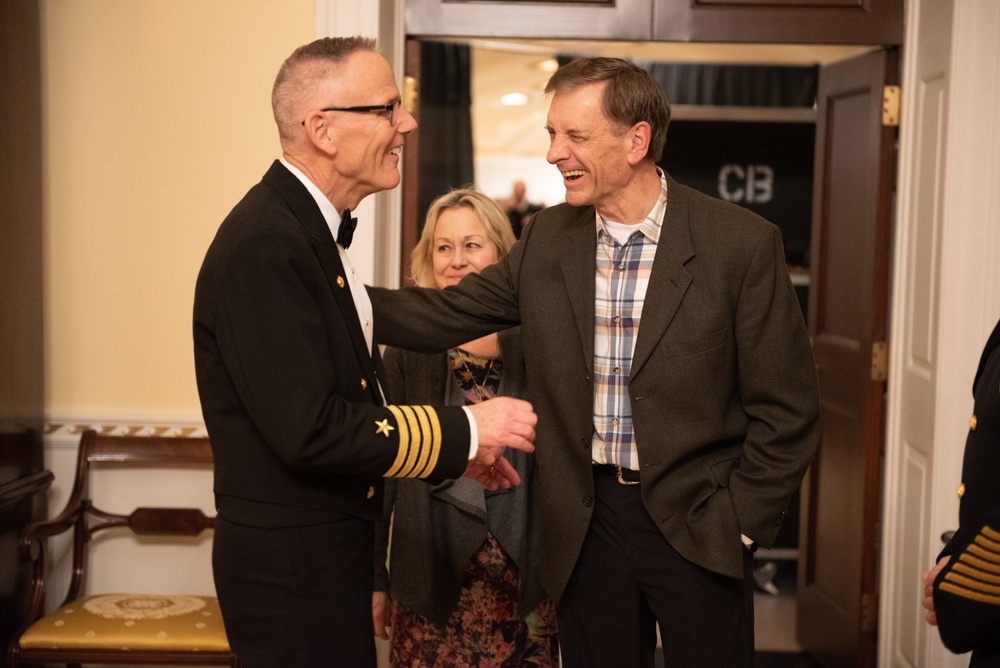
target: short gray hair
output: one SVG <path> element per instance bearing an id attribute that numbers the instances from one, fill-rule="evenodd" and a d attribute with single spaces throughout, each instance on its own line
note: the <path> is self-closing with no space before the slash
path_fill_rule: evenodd
<path id="1" fill-rule="evenodd" d="M 303 93 L 332 75 L 335 66 L 354 53 L 360 51 L 377 52 L 375 39 L 352 35 L 351 37 L 325 37 L 299 47 L 283 62 L 273 85 L 271 99 L 273 112 L 281 140 L 286 141 L 293 138 L 293 129 L 302 119 L 294 117 Z"/>

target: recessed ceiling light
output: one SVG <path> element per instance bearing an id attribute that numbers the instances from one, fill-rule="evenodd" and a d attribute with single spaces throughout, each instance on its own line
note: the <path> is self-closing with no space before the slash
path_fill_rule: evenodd
<path id="1" fill-rule="evenodd" d="M 558 61 L 554 58 L 549 58 L 540 61 L 536 64 L 536 68 L 540 71 L 545 72 L 555 72 L 559 67 Z"/>
<path id="2" fill-rule="evenodd" d="M 526 95 L 522 93 L 509 93 L 501 96 L 501 104 L 505 106 L 522 106 L 527 104 L 528 99 Z"/>

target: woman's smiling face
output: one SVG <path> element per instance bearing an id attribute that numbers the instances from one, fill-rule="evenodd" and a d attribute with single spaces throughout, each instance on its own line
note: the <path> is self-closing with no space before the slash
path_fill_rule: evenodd
<path id="1" fill-rule="evenodd" d="M 442 211 L 438 217 L 435 228 L 432 257 L 435 280 L 439 288 L 457 284 L 466 274 L 478 272 L 485 267 L 498 261 L 500 252 L 488 235 L 485 227 L 471 207 L 465 206 L 453 206 Z"/>

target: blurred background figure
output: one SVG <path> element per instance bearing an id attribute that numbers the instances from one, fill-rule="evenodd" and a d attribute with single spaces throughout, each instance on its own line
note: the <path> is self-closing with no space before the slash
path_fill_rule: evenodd
<path id="1" fill-rule="evenodd" d="M 542 205 L 529 202 L 526 197 L 526 183 L 522 180 L 516 180 L 513 185 L 512 196 L 503 202 L 503 206 L 515 238 L 519 239 L 524 228 L 538 211 L 542 210 Z"/>
<path id="2" fill-rule="evenodd" d="M 552 667 L 559 665 L 554 607 L 544 597 L 539 578 L 533 488 L 534 458 L 526 453 L 509 449 L 506 455 L 521 476 L 522 484 L 509 490 L 486 492 L 472 480 L 453 480 L 434 486 L 418 480 L 387 481 L 384 524 L 376 528 L 375 583 L 373 614 L 376 635 L 386 638 L 391 627 L 390 665 L 399 667 L 494 666 Z M 525 379 L 519 327 L 464 343 L 445 352 L 430 354 L 387 348 L 384 356 L 390 397 L 393 401 L 470 406 L 495 396 L 520 396 Z M 468 186 L 437 198 L 429 207 L 426 223 L 411 258 L 414 281 L 418 286 L 444 288 L 504 257 L 516 241 L 501 208 L 492 198 Z M 385 570 L 390 530 L 389 518 L 393 511 L 390 568 Z"/>

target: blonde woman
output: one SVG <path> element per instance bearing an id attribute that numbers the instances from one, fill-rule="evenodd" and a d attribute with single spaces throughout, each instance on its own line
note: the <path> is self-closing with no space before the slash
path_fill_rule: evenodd
<path id="1" fill-rule="evenodd" d="M 373 596 L 373 617 L 377 636 L 389 637 L 386 627 L 391 627 L 390 665 L 403 667 L 445 667 L 558 666 L 558 651 L 554 607 L 545 599 L 539 582 L 534 515 L 531 511 L 533 458 L 521 452 L 508 451 L 507 456 L 523 478 L 521 486 L 492 493 L 465 478 L 434 486 L 418 481 L 403 480 L 387 483 L 386 508 L 393 513 L 390 569 L 384 567 L 390 528 L 388 522 L 376 529 L 376 591 Z M 388 348 L 384 355 L 390 397 L 393 402 L 470 405 L 498 395 L 519 396 L 523 382 L 523 357 L 517 328 L 477 339 L 436 355 Z M 504 257 L 515 241 L 508 219 L 497 203 L 471 186 L 438 197 L 429 208 L 423 232 L 411 258 L 413 277 L 418 286 L 444 288 Z"/>

